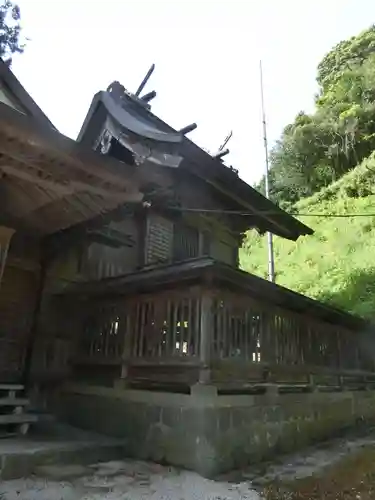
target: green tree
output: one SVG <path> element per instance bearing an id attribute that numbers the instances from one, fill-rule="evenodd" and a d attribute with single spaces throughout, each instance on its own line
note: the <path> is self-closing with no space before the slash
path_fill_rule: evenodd
<path id="1" fill-rule="evenodd" d="M 343 41 L 336 45 L 323 59 L 318 66 L 317 80 L 321 88 L 322 93 L 327 92 L 340 78 L 343 73 L 347 70 L 351 70 L 355 67 L 362 64 L 370 55 L 375 52 L 375 25 L 372 25 L 370 28 L 353 37 L 348 40 Z"/>
<path id="2" fill-rule="evenodd" d="M 24 48 L 20 41 L 21 27 L 19 22 L 20 20 L 20 9 L 18 5 L 8 0 L 0 1 L 0 57 L 9 64 L 11 64 L 12 59 L 12 54 L 17 53 L 22 53 Z"/>
<path id="3" fill-rule="evenodd" d="M 317 78 L 320 85 L 320 92 L 316 100 L 316 111 L 311 115 L 300 112 L 292 123 L 286 126 L 280 139 L 270 153 L 271 165 L 270 174 L 271 186 L 270 190 L 273 200 L 286 207 L 303 197 L 308 196 L 339 178 L 369 155 L 375 148 L 375 25 L 350 40 L 341 42 L 327 54 L 319 65 Z M 263 180 L 258 187 L 262 190 Z"/>

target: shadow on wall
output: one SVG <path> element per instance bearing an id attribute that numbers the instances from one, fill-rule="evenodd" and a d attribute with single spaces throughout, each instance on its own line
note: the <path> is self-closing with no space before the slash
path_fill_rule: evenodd
<path id="1" fill-rule="evenodd" d="M 317 299 L 328 304 L 365 318 L 371 321 L 375 321 L 375 267 L 367 270 L 363 270 L 353 269 L 352 273 L 347 278 L 345 283 L 340 290 L 320 294 Z"/>

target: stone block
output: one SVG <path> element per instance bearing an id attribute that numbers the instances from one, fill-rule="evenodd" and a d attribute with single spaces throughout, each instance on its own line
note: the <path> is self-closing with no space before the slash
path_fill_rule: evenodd
<path id="1" fill-rule="evenodd" d="M 231 418 L 232 426 L 235 430 L 239 428 L 246 425 L 252 418 L 252 407 L 238 407 L 236 408 L 232 408 L 231 411 Z"/>
<path id="2" fill-rule="evenodd" d="M 203 384 L 196 384 L 192 386 L 191 387 L 191 396 L 193 397 L 204 398 L 204 399 L 211 398 L 216 398 L 218 395 L 216 386 L 214 386 Z"/>
<path id="3" fill-rule="evenodd" d="M 224 432 L 224 433 L 228 431 L 232 428 L 232 416 L 234 409 L 230 407 L 222 407 L 218 409 L 217 423 L 217 427 L 219 432 Z"/>
<path id="4" fill-rule="evenodd" d="M 56 481 L 63 481 L 75 478 L 82 477 L 91 473 L 90 468 L 80 465 L 48 465 L 36 466 L 35 471 L 36 475 L 49 479 Z"/>
<path id="5" fill-rule="evenodd" d="M 163 420 L 165 407 L 164 409 L 162 406 L 151 404 L 146 404 L 144 407 L 144 413 L 145 413 L 144 417 L 147 422 L 158 422 Z M 133 416 L 136 416 L 137 412 L 136 407 L 133 402 L 132 405 L 132 412 Z"/>
<path id="6" fill-rule="evenodd" d="M 166 426 L 172 428 L 177 428 L 181 426 L 182 422 L 182 409 L 179 407 L 170 406 L 168 407 L 164 407 L 161 412 L 161 422 Z"/>
<path id="7" fill-rule="evenodd" d="M 285 413 L 284 409 L 279 405 L 275 405 L 277 406 L 268 406 L 263 409 L 262 414 L 261 414 L 259 419 L 268 422 L 282 422 L 285 418 Z"/>
<path id="8" fill-rule="evenodd" d="M 289 452 L 335 434 L 338 430 L 367 419 L 375 418 L 375 393 L 359 392 L 355 394 L 343 393 L 286 394 L 277 396 L 272 400 L 266 395 L 254 396 L 252 405 L 246 406 L 242 396 L 223 397 L 213 394 L 209 386 L 196 386 L 192 396 L 181 395 L 181 405 L 176 404 L 178 396 L 169 399 L 164 395 L 153 392 L 147 402 L 137 402 L 130 399 L 97 395 L 77 394 L 66 395 L 65 413 L 74 424 L 107 434 L 127 438 L 127 455 L 193 469 L 204 475 L 209 476 L 267 458 L 279 452 Z"/>

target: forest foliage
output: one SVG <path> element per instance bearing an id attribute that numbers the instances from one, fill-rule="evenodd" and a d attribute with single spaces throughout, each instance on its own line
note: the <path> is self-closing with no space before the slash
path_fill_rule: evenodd
<path id="1" fill-rule="evenodd" d="M 339 43 L 327 54 L 320 63 L 317 70 L 317 81 L 320 88 L 315 100 L 315 110 L 313 114 L 299 113 L 293 123 L 287 125 L 270 153 L 270 176 L 271 198 L 283 207 L 287 209 L 300 199 L 309 196 L 335 181 L 352 169 L 371 153 L 375 147 L 375 24 L 368 29 L 351 39 Z M 264 178 L 256 188 L 264 190 Z"/>
<path id="2" fill-rule="evenodd" d="M 21 27 L 20 23 L 21 13 L 18 5 L 9 0 L 0 0 L 0 58 L 1 58 L 10 65 L 12 61 L 12 55 L 16 53 L 22 53 L 24 49 L 24 45 L 21 41 Z"/>

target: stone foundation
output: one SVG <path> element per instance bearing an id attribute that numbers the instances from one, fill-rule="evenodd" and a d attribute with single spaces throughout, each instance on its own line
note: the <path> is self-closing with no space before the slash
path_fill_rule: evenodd
<path id="1" fill-rule="evenodd" d="M 344 429 L 360 423 L 375 420 L 375 392 L 369 391 L 325 393 L 289 394 L 242 395 L 218 396 L 213 387 L 197 386 L 189 395 L 83 386 L 72 386 L 63 390 L 58 399 L 56 410 L 60 416 L 71 424 L 113 436 L 126 438 L 128 456 L 192 469 L 207 477 L 212 477 L 218 474 L 269 458 L 279 453 L 292 451 L 333 436 Z"/>

